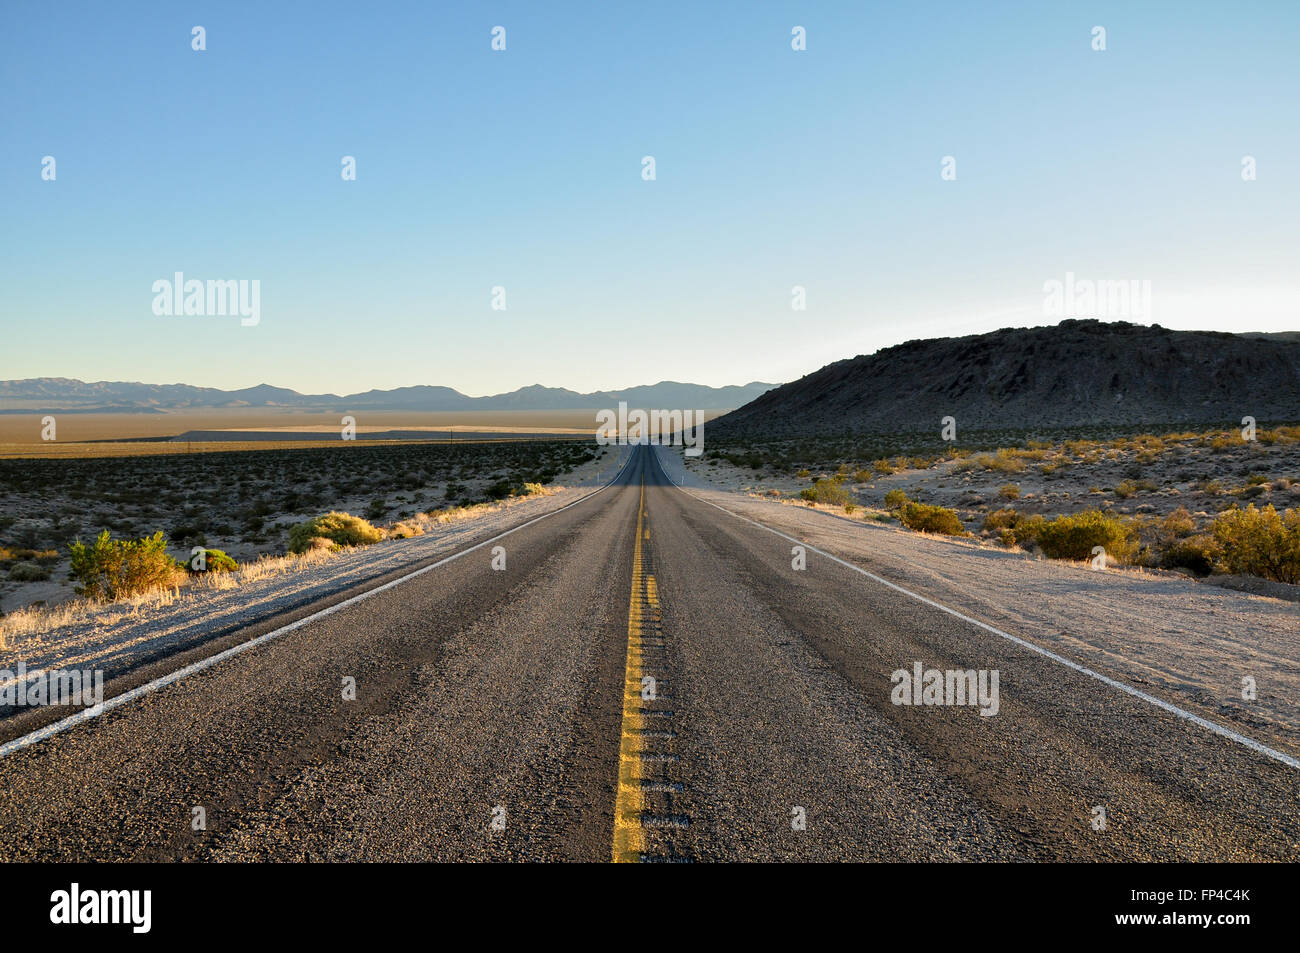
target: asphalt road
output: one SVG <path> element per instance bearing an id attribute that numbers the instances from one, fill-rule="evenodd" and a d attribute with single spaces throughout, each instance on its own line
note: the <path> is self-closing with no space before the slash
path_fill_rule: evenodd
<path id="1" fill-rule="evenodd" d="M 639 448 L 613 486 L 501 539 L 506 569 L 495 570 L 490 546 L 311 622 L 82 724 L 0 758 L 0 857 L 9 860 L 893 860 L 1263 860 L 1300 858 L 1300 772 L 810 552 L 796 570 L 790 541 L 733 517 L 671 485 L 648 448 Z M 894 705 L 891 672 L 924 668 L 998 671 L 998 714 L 984 717 L 977 706 Z"/>

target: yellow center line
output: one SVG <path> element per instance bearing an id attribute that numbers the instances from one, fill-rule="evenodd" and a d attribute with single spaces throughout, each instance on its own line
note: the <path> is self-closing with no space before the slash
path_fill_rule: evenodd
<path id="1" fill-rule="evenodd" d="M 642 783 L 644 776 L 640 756 L 641 733 L 644 721 L 641 710 L 642 648 L 642 596 L 647 590 L 642 551 L 645 487 L 643 473 L 635 538 L 628 626 L 628 643 L 626 661 L 618 785 L 615 805 L 612 862 L 639 862 L 644 851 L 645 841 L 642 819 L 645 803 Z"/>

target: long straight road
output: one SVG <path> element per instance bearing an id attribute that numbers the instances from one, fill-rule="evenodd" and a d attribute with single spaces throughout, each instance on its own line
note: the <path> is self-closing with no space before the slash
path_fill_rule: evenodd
<path id="1" fill-rule="evenodd" d="M 483 548 L 323 616 L 91 720 L 0 757 L 0 855 L 6 859 L 663 860 L 1295 859 L 1300 853 L 1300 770 L 884 584 L 834 560 L 698 499 L 669 481 L 653 449 L 642 446 L 611 485 Z M 997 672 L 996 707 L 897 704 L 892 672 L 925 669 Z"/>

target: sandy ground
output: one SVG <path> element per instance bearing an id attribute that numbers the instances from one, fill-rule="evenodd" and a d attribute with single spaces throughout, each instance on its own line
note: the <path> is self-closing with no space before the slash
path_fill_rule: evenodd
<path id="1" fill-rule="evenodd" d="M 672 477 L 701 497 L 851 561 L 903 587 L 1130 684 L 1292 754 L 1300 754 L 1300 608 L 1295 603 L 1202 584 L 1175 574 L 1125 570 L 1092 571 L 1083 564 L 1038 559 L 965 540 L 937 537 L 714 487 L 697 473 L 699 460 L 684 471 L 680 454 L 660 450 Z M 1243 678 L 1255 679 L 1257 699 L 1243 700 Z"/>

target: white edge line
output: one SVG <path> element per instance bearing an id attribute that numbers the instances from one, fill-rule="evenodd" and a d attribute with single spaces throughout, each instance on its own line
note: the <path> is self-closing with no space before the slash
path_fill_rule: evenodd
<path id="1" fill-rule="evenodd" d="M 91 707 L 0 745 L 0 758 L 60 733 L 141 697 L 317 620 L 354 605 L 478 550 L 517 531 L 586 501 L 612 486 L 622 474 L 634 455 L 630 453 L 613 478 L 603 486 L 561 507 L 528 520 L 499 534 L 414 571 L 247 641 L 238 644 L 113 697 L 99 705 Z"/>
<path id="2" fill-rule="evenodd" d="M 696 495 L 674 480 L 654 454 L 659 469 L 670 482 L 688 496 L 728 514 L 737 519 L 763 529 L 805 548 L 915 600 L 937 609 L 1119 690 L 1183 719 L 1295 769 L 1300 769 L 1300 759 L 1269 747 L 1255 740 L 1117 680 L 1090 669 L 1054 652 L 948 607 L 874 574 L 854 564 L 768 526 L 740 515 L 724 507 Z"/>

